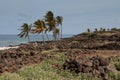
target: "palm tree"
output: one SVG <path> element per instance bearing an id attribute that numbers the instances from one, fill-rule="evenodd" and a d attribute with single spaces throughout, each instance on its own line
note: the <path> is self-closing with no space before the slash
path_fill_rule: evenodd
<path id="1" fill-rule="evenodd" d="M 28 38 L 29 43 L 30 41 L 30 37 L 29 36 L 31 29 L 31 25 L 29 25 L 26 23 L 25 23 L 21 26 L 21 30 L 20 28 L 21 32 L 17 35 L 21 38 L 23 37 Z"/>
<path id="2" fill-rule="evenodd" d="M 98 32 L 98 30 L 99 29 L 95 28 L 95 32 Z"/>
<path id="3" fill-rule="evenodd" d="M 88 28 L 87 31 L 89 34 L 91 32 L 90 28 Z"/>
<path id="4" fill-rule="evenodd" d="M 100 32 L 104 31 L 103 30 L 102 26 L 100 29 Z"/>
<path id="5" fill-rule="evenodd" d="M 54 33 L 55 28 L 56 30 L 56 22 L 54 18 L 54 15 L 52 11 L 48 11 L 44 17 L 46 19 L 44 19 L 46 24 L 48 27 L 48 29 L 46 29 L 50 32 L 51 31 L 53 32 L 53 36 L 55 40 Z"/>
<path id="6" fill-rule="evenodd" d="M 55 40 L 58 40 L 59 38 L 60 30 L 57 28 L 55 28 L 53 32 L 53 33 Z"/>
<path id="7" fill-rule="evenodd" d="M 55 27 L 61 25 L 61 39 L 62 37 L 62 24 L 63 18 L 61 16 L 57 16 L 55 19 L 53 12 L 52 11 L 48 11 L 44 17 L 45 22 L 48 27 L 48 31 L 50 32 L 51 30 L 53 33 L 54 41 L 56 39 L 55 35 L 57 35 L 55 33 L 57 29 L 58 32 L 58 28 Z M 59 30 L 59 32 L 60 32 L 60 31 Z"/>
<path id="8" fill-rule="evenodd" d="M 41 19 L 44 29 L 45 27 L 44 32 L 49 42 L 49 38 L 47 33 L 48 29 L 47 28 L 44 21 L 42 20 Z"/>
<path id="9" fill-rule="evenodd" d="M 44 17 L 45 17 L 45 21 L 48 27 L 48 30 L 51 31 L 53 30 L 54 24 L 53 26 L 54 19 L 54 15 L 52 11 L 48 11 Z"/>
<path id="10" fill-rule="evenodd" d="M 45 33 L 48 40 L 49 42 L 49 38 L 47 33 L 48 29 L 49 28 L 46 28 Z M 44 21 L 44 23 L 45 23 L 45 22 Z"/>
<path id="11" fill-rule="evenodd" d="M 62 37 L 62 27 L 63 17 L 61 16 L 57 16 L 56 19 L 57 25 L 60 25 L 61 27 L 61 39 Z"/>
<path id="12" fill-rule="evenodd" d="M 34 22 L 34 27 L 36 27 L 32 30 L 34 34 L 35 33 L 39 33 L 38 34 L 42 33 L 42 37 L 44 42 L 45 42 L 44 36 L 44 32 L 46 29 L 44 22 L 45 21 L 39 20 L 38 20 Z"/>

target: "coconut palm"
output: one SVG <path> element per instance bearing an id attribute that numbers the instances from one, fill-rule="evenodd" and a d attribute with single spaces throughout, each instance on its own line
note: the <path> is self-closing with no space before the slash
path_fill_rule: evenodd
<path id="1" fill-rule="evenodd" d="M 29 36 L 31 29 L 31 25 L 29 25 L 26 23 L 25 23 L 21 26 L 21 30 L 20 28 L 21 32 L 17 35 L 21 38 L 23 37 L 28 38 L 29 43 L 30 41 L 30 37 Z"/>
<path id="2" fill-rule="evenodd" d="M 52 11 L 48 11 L 44 17 L 46 19 L 44 19 L 46 24 L 48 27 L 48 29 L 46 29 L 50 32 L 51 31 L 53 32 L 53 36 L 55 40 L 54 33 L 55 28 L 56 30 L 56 23 L 53 12 Z"/>
<path id="3" fill-rule="evenodd" d="M 61 39 L 62 37 L 62 27 L 63 17 L 61 16 L 57 16 L 56 19 L 57 25 L 60 25 L 61 27 Z"/>
<path id="4" fill-rule="evenodd" d="M 98 30 L 99 29 L 95 28 L 95 32 L 98 32 Z"/>
<path id="5" fill-rule="evenodd" d="M 44 29 L 45 27 L 44 32 L 49 42 L 49 38 L 47 33 L 48 29 L 47 28 L 44 21 L 42 20 L 41 19 Z"/>
<path id="6" fill-rule="evenodd" d="M 57 40 L 59 39 L 60 30 L 57 28 L 55 28 L 53 32 L 53 35 L 56 41 Z"/>
<path id="7" fill-rule="evenodd" d="M 90 28 L 87 28 L 87 32 L 90 33 L 91 32 Z"/>
<path id="8" fill-rule="evenodd" d="M 49 28 L 46 28 L 45 33 L 46 36 L 49 42 L 49 38 L 47 33 L 48 29 Z"/>
<path id="9" fill-rule="evenodd" d="M 42 33 L 42 37 L 44 42 L 45 42 L 44 36 L 44 32 L 46 29 L 44 22 L 45 21 L 40 20 L 38 20 L 34 22 L 34 26 L 35 28 L 31 31 L 34 33 L 38 33 L 38 34 Z"/>
<path id="10" fill-rule="evenodd" d="M 49 11 L 48 11 L 44 17 L 45 17 L 45 21 L 48 27 L 48 30 L 51 31 L 53 30 L 54 24 L 53 25 L 54 20 L 54 16 L 53 12 Z"/>

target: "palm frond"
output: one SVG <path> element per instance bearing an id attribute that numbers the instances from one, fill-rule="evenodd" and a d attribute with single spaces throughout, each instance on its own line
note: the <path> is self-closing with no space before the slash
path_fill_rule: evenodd
<path id="1" fill-rule="evenodd" d="M 29 38 L 29 34 L 31 31 L 31 29 L 32 25 L 28 25 L 27 23 L 24 23 L 19 30 L 21 31 L 18 35 L 20 38 L 25 37 L 25 38 Z"/>

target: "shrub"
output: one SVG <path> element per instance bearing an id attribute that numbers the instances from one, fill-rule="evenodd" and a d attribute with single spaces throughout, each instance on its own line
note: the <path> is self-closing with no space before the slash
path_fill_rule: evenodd
<path id="1" fill-rule="evenodd" d="M 87 33 L 85 32 L 80 35 L 82 35 L 88 37 L 88 35 L 91 33 Z"/>
<path id="2" fill-rule="evenodd" d="M 120 31 L 120 28 L 112 28 L 111 31 Z"/>
<path id="3" fill-rule="evenodd" d="M 108 73 L 109 79 L 110 80 L 120 80 L 120 74 L 118 72 L 118 74 L 111 72 Z"/>
<path id="4" fill-rule="evenodd" d="M 92 33 L 87 37 L 91 38 L 95 38 L 98 37 L 98 34 L 96 33 Z"/>
<path id="5" fill-rule="evenodd" d="M 120 71 L 120 63 L 116 63 L 115 66 L 118 71 Z"/>

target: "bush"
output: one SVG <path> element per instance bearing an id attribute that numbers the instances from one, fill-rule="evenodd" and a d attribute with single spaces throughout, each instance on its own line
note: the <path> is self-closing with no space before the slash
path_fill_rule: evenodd
<path id="1" fill-rule="evenodd" d="M 80 35 L 82 35 L 88 37 L 90 33 L 87 33 L 85 32 Z"/>
<path id="2" fill-rule="evenodd" d="M 118 72 L 118 74 L 111 72 L 108 73 L 109 79 L 110 80 L 120 80 L 120 74 Z"/>
<path id="3" fill-rule="evenodd" d="M 120 71 L 120 63 L 116 63 L 115 66 L 118 71 Z"/>
<path id="4" fill-rule="evenodd" d="M 87 37 L 91 38 L 95 38 L 98 37 L 98 34 L 96 33 L 92 33 Z"/>
<path id="5" fill-rule="evenodd" d="M 111 31 L 120 31 L 120 29 L 118 28 L 112 28 Z"/>

